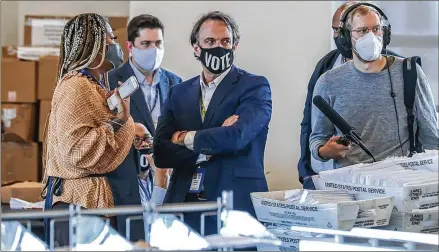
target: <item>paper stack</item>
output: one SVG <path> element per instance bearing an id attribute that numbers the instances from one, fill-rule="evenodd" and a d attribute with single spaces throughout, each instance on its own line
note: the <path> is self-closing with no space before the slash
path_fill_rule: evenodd
<path id="1" fill-rule="evenodd" d="M 298 226 L 333 229 L 344 230 L 349 230 L 355 227 L 372 227 L 386 225 L 388 224 L 393 206 L 393 197 L 375 197 L 374 199 L 358 200 L 357 195 L 353 193 L 346 192 L 322 191 L 297 190 L 251 193 L 251 197 L 258 221 L 279 224 L 289 226 Z"/>
<path id="2" fill-rule="evenodd" d="M 19 46 L 21 47 L 17 47 L 17 58 L 19 59 L 33 61 L 39 61 L 40 58 L 46 56 L 59 56 L 59 48 L 41 47 L 25 47 Z"/>
<path id="3" fill-rule="evenodd" d="M 319 234 L 313 234 L 301 232 L 295 232 L 289 229 L 292 226 L 297 226 L 344 230 L 350 230 L 354 227 L 374 227 L 388 225 L 393 207 L 393 197 L 377 197 L 374 199 L 358 200 L 357 194 L 345 191 L 336 191 L 324 190 L 320 191 L 310 190 L 301 190 L 298 189 L 294 190 L 271 192 L 264 192 L 250 193 L 256 214 L 258 220 L 264 223 L 269 231 L 284 243 L 280 246 L 266 245 L 257 246 L 258 251 L 300 251 L 299 242 L 302 240 L 321 240 L 326 237 Z"/>
<path id="4" fill-rule="evenodd" d="M 44 201 L 42 201 L 34 203 L 29 202 L 19 199 L 15 198 L 11 198 L 10 201 L 10 208 L 13 209 L 43 209 L 44 207 Z"/>
<path id="5" fill-rule="evenodd" d="M 427 151 L 423 153 L 416 154 L 412 157 L 394 157 L 378 162 L 370 164 L 359 164 L 334 170 L 326 171 L 322 172 L 318 175 L 313 177 L 314 184 L 318 190 L 345 190 L 358 193 L 360 199 L 365 199 L 375 198 L 378 195 L 395 197 L 395 205 L 389 227 L 393 230 L 409 231 L 416 232 L 438 232 L 439 227 L 437 209 L 439 205 L 439 200 L 438 155 L 438 151 Z"/>

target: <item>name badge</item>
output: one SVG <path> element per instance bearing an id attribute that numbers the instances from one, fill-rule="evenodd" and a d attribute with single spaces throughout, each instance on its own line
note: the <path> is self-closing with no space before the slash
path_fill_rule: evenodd
<path id="1" fill-rule="evenodd" d="M 190 185 L 189 193 L 199 193 L 202 191 L 202 187 L 206 170 L 205 168 L 198 168 L 194 174 L 192 178 L 191 187 Z"/>

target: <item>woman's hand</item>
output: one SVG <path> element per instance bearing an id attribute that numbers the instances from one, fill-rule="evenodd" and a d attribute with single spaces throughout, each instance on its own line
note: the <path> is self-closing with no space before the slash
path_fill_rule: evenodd
<path id="1" fill-rule="evenodd" d="M 114 93 L 116 94 L 116 97 L 120 106 L 121 109 L 120 113 L 118 113 L 116 117 L 121 120 L 125 121 L 125 122 L 129 119 L 130 115 L 130 97 L 125 98 L 127 99 L 122 99 L 119 93 L 119 89 L 117 88 Z M 120 85 L 124 84 L 123 83 L 119 81 L 118 84 Z"/>

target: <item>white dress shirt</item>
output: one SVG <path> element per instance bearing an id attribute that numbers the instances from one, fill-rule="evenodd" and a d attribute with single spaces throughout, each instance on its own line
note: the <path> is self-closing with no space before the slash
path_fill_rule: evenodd
<path id="1" fill-rule="evenodd" d="M 130 57 L 129 63 L 135 75 L 141 89 L 144 95 L 146 104 L 147 104 L 149 111 L 146 112 L 151 114 L 155 129 L 161 112 L 160 107 L 160 95 L 158 87 L 161 77 L 161 69 L 159 68 L 155 71 L 152 83 L 149 83 L 143 73 L 142 74 L 133 63 Z M 138 178 L 139 186 L 139 192 L 141 199 L 141 204 L 146 204 L 151 201 L 154 185 L 154 172 L 151 166 L 151 170 L 147 171 L 146 179 Z M 146 166 L 148 161 L 145 158 Z M 151 173 L 151 177 L 149 173 Z"/>
<path id="2" fill-rule="evenodd" d="M 205 84 L 203 75 L 202 72 L 200 76 L 201 96 L 202 102 L 204 106 L 205 111 L 207 111 L 209 105 L 215 91 L 225 77 L 230 72 L 231 68 L 230 68 L 224 72 L 212 81 L 212 82 Z M 191 131 L 186 134 L 184 141 L 185 146 L 189 149 L 193 150 L 194 139 L 195 137 L 196 131 Z M 208 160 L 210 156 L 207 156 L 203 154 L 200 154 L 197 160 L 197 164 Z M 201 112 L 202 108 L 200 108 L 200 114 L 202 115 L 202 119 L 204 122 L 204 118 Z"/>
<path id="3" fill-rule="evenodd" d="M 138 70 L 132 62 L 132 60 L 130 57 L 129 63 L 139 83 L 140 88 L 144 94 L 145 100 L 149 109 L 149 110 L 153 109 L 150 114 L 154 124 L 155 129 L 161 112 L 160 99 L 160 95 L 158 85 L 160 83 L 162 71 L 160 67 L 155 71 L 152 83 L 148 83 L 145 76 Z"/>

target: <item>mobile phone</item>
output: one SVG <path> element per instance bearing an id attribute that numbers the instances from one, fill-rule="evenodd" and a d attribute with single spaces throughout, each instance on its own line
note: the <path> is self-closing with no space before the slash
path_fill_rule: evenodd
<path id="1" fill-rule="evenodd" d="M 135 76 L 131 76 L 131 77 L 127 79 L 119 89 L 119 93 L 122 99 L 124 99 L 130 96 L 139 88 L 139 84 Z M 119 103 L 116 97 L 116 94 L 112 94 L 107 100 L 107 103 L 109 107 L 112 111 L 116 109 L 119 104 Z"/>

